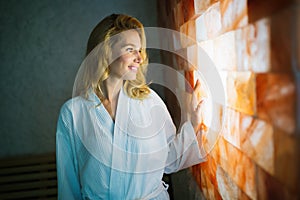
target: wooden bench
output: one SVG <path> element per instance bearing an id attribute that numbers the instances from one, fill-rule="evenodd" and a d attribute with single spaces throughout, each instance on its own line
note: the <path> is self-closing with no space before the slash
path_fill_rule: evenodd
<path id="1" fill-rule="evenodd" d="M 26 156 L 0 159 L 0 200 L 23 199 L 57 199 L 57 186 L 56 169 L 56 165 L 55 152 L 50 154 L 34 156 Z"/>
<path id="2" fill-rule="evenodd" d="M 57 199 L 57 182 L 56 165 L 56 161 L 55 152 L 50 154 L 33 156 L 24 156 L 9 158 L 0 159 L 0 200 L 29 200 L 35 199 L 52 200 Z M 170 185 L 168 191 L 172 200 L 173 198 L 173 194 L 171 180 L 171 175 L 164 175 L 164 181 Z"/>

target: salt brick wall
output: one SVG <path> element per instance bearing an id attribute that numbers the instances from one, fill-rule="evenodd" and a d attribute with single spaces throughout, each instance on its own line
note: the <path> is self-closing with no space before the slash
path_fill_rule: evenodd
<path id="1" fill-rule="evenodd" d="M 159 26 L 179 31 L 194 39 L 213 61 L 222 79 L 226 95 L 226 104 L 220 106 L 226 111 L 223 128 L 221 133 L 210 131 L 210 138 L 222 134 L 215 144 L 209 144 L 209 139 L 202 141 L 208 145 L 213 145 L 207 157 L 207 161 L 191 168 L 194 176 L 205 197 L 209 199 L 300 199 L 299 153 L 300 139 L 299 127 L 300 87 L 300 1 L 293 0 L 158 0 Z M 191 76 L 192 72 L 196 67 L 200 72 L 203 67 L 197 51 L 196 42 L 182 38 L 174 38 L 174 46 L 181 55 L 185 55 L 192 63 L 188 63 L 179 56 L 168 54 L 162 54 L 162 61 L 184 72 L 191 83 L 195 77 Z M 209 129 L 218 130 L 218 125 L 212 124 Z M 167 98 L 168 103 L 172 104 L 174 98 Z M 179 118 L 178 110 L 171 110 Z"/>

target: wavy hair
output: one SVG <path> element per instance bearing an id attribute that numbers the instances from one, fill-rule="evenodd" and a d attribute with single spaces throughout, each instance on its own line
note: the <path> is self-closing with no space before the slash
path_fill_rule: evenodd
<path id="1" fill-rule="evenodd" d="M 142 46 L 141 55 L 143 61 L 138 69 L 135 80 L 126 80 L 124 84 L 124 90 L 129 97 L 136 99 L 145 99 L 151 91 L 146 83 L 145 74 L 147 69 L 148 61 L 145 46 L 146 48 L 146 40 L 144 30 L 142 23 L 135 18 L 124 14 L 113 14 L 106 17 L 94 28 L 89 37 L 87 45 L 86 56 L 82 64 L 82 66 L 78 74 L 81 74 L 76 77 L 76 82 L 74 90 L 74 94 L 83 96 L 87 99 L 89 90 L 92 89 L 102 101 L 106 97 L 103 91 L 104 86 L 103 82 L 109 77 L 109 69 L 108 67 L 111 62 L 112 56 L 112 48 L 117 39 L 119 33 L 129 30 L 136 30 L 140 37 Z"/>

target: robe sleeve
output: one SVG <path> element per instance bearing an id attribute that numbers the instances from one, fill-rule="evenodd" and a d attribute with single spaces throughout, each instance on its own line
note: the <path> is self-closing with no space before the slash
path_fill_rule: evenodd
<path id="1" fill-rule="evenodd" d="M 73 134 L 72 116 L 70 111 L 65 104 L 61 110 L 60 115 L 58 120 L 56 138 L 56 155 L 57 169 L 58 191 L 58 200 L 72 199 L 76 200 L 82 199 L 81 193 L 78 170 L 77 172 L 75 162 L 74 139 Z"/>
<path id="2" fill-rule="evenodd" d="M 180 170 L 200 163 L 205 161 L 205 160 L 204 156 L 200 153 L 200 150 L 198 144 L 197 138 L 192 125 L 190 121 L 186 121 L 181 128 L 180 132 L 169 139 L 169 149 L 167 161 L 167 164 L 165 168 L 165 173 L 168 174 L 179 171 Z"/>

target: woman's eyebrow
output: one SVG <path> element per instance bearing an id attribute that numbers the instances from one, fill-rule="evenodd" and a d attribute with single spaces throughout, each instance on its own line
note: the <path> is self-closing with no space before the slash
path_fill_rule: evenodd
<path id="1" fill-rule="evenodd" d="M 127 44 L 124 44 L 120 47 L 122 48 L 127 46 L 138 47 L 134 44 L 130 43 L 125 43 Z M 140 48 L 141 50 L 141 47 Z"/>

